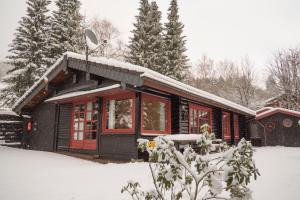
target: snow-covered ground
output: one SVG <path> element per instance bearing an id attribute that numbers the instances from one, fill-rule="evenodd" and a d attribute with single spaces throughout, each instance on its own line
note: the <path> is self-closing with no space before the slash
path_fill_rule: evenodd
<path id="1" fill-rule="evenodd" d="M 127 180 L 138 180 L 141 184 L 147 188 L 151 188 L 151 177 L 146 163 L 110 164 L 101 164 L 70 157 L 53 153 L 15 149 L 6 147 L 0 147 L 0 199 L 7 200 L 18 200 L 22 199 L 39 200 L 103 200 L 114 200 L 129 199 L 125 196 L 120 194 L 120 190 L 127 182 Z M 272 147 L 266 147 L 264 148 L 258 148 L 255 154 L 256 163 L 262 175 L 257 181 L 252 183 L 251 186 L 255 200 L 284 200 L 282 199 L 296 200 L 300 199 L 300 148 Z"/>

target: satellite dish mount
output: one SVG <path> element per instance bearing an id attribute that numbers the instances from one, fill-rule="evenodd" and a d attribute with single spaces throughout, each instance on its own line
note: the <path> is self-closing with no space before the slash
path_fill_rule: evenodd
<path id="1" fill-rule="evenodd" d="M 86 79 L 89 80 L 90 78 L 89 68 L 88 63 L 88 56 L 92 53 L 96 51 L 99 47 L 104 46 L 105 46 L 107 42 L 105 39 L 101 45 L 98 41 L 96 35 L 92 29 L 85 29 L 85 34 L 86 52 Z"/>

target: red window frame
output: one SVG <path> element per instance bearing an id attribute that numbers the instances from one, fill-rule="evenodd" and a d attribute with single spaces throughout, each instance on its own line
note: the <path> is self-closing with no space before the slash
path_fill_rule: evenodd
<path id="1" fill-rule="evenodd" d="M 94 104 L 97 101 L 94 99 L 90 100 L 80 101 L 73 102 L 71 126 L 71 132 L 70 147 L 76 149 L 84 149 L 95 150 L 97 145 L 97 141 L 96 143 L 98 137 L 97 134 L 98 126 L 99 128 L 98 121 L 99 115 L 98 110 L 93 110 L 95 109 L 89 110 L 87 110 L 87 104 L 90 103 Z M 83 122 L 83 139 L 81 140 L 74 140 L 74 134 L 75 114 L 75 109 L 76 105 L 80 105 L 82 104 L 85 106 L 84 111 L 80 112 L 79 110 L 79 116 L 81 112 L 82 113 L 84 114 L 84 119 L 82 120 L 78 120 L 77 123 L 82 122 Z M 96 122 L 97 124 L 97 126 L 95 130 L 87 130 L 87 122 Z M 86 133 L 93 133 L 91 132 L 96 132 L 96 138 L 94 139 L 86 139 Z M 92 114 L 93 112 L 97 112 L 97 119 L 95 120 L 92 119 L 93 115 Z M 91 113 L 91 120 L 88 120 L 86 119 L 87 113 Z"/>
<path id="2" fill-rule="evenodd" d="M 230 118 L 230 113 L 228 112 L 224 112 L 223 110 L 222 115 L 222 125 L 223 139 L 226 140 L 231 140 L 231 133 Z"/>
<path id="3" fill-rule="evenodd" d="M 210 131 L 211 131 L 212 123 L 212 110 L 211 108 L 190 103 L 189 106 L 189 133 L 192 134 L 200 134 L 199 117 L 198 119 L 199 115 L 198 113 L 199 111 L 203 112 L 207 112 L 208 114 L 208 123 Z M 192 128 L 191 123 L 192 117 L 191 113 L 196 111 L 196 121 L 197 125 L 196 123 L 197 130 L 199 130 L 199 132 L 197 133 L 192 133 Z"/>
<path id="4" fill-rule="evenodd" d="M 127 93 L 123 93 L 121 94 L 108 96 L 103 98 L 103 105 L 102 114 L 103 112 L 102 119 L 102 130 L 104 134 L 112 134 L 110 133 L 119 134 L 134 134 L 135 130 L 135 120 L 136 102 L 136 98 L 135 93 L 129 92 Z M 132 128 L 124 129 L 110 129 L 106 128 L 106 123 L 107 115 L 106 111 L 107 107 L 107 102 L 111 100 L 124 100 L 127 99 L 132 99 Z"/>
<path id="5" fill-rule="evenodd" d="M 239 122 L 238 115 L 236 114 L 234 114 L 234 137 L 236 144 L 238 142 L 239 138 Z"/>
<path id="6" fill-rule="evenodd" d="M 142 94 L 141 101 L 141 129 L 142 135 L 147 135 L 158 134 L 156 135 L 165 134 L 170 134 L 171 132 L 171 104 L 170 100 L 164 98 L 146 94 Z M 145 101 L 160 102 L 165 104 L 166 106 L 166 118 L 165 131 L 151 130 L 145 130 L 144 127 L 144 123 L 143 106 L 143 102 Z"/>

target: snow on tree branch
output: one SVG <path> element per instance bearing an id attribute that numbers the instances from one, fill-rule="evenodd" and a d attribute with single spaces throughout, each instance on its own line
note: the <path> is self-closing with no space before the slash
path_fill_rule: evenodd
<path id="1" fill-rule="evenodd" d="M 251 143 L 242 138 L 237 147 L 232 147 L 228 150 L 224 152 L 212 154 L 207 154 L 211 151 L 212 137 L 206 130 L 201 138 L 197 142 L 198 146 L 203 149 L 204 154 L 199 154 L 190 146 L 186 147 L 182 153 L 176 149 L 174 142 L 164 137 L 158 137 L 154 139 L 156 146 L 150 145 L 149 140 L 143 139 L 139 139 L 139 149 L 149 153 L 149 166 L 152 176 L 154 185 L 154 189 L 150 191 L 141 191 L 139 182 L 130 181 L 122 190 L 121 193 L 128 192 L 134 200 L 148 200 L 152 199 L 163 200 L 177 200 L 184 199 L 197 200 L 220 199 L 235 200 L 240 199 L 247 200 L 251 199 L 251 192 L 247 186 L 250 182 L 252 176 L 256 179 L 259 174 L 258 170 L 253 159 L 253 149 Z"/>

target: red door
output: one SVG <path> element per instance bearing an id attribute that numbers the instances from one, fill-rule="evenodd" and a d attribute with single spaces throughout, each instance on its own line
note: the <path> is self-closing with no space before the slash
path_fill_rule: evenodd
<path id="1" fill-rule="evenodd" d="M 91 101 L 87 101 L 89 102 L 79 102 L 74 104 L 73 109 L 72 125 L 71 138 L 70 144 L 71 148 L 78 149 L 88 149 L 95 150 L 96 148 L 97 135 L 98 107 L 98 103 Z"/>
<path id="2" fill-rule="evenodd" d="M 223 112 L 222 115 L 222 125 L 223 139 L 227 141 L 230 141 L 231 139 L 231 134 L 230 119 L 230 113 L 226 112 Z"/>

